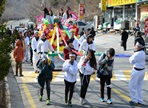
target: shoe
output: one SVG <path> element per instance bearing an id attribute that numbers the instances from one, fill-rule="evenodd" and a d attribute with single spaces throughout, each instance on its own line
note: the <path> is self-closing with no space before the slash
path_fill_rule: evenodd
<path id="1" fill-rule="evenodd" d="M 104 98 L 100 98 L 101 103 L 102 102 L 105 102 Z"/>
<path id="2" fill-rule="evenodd" d="M 66 96 L 65 99 L 65 103 L 67 103 L 68 102 Z"/>
<path id="3" fill-rule="evenodd" d="M 18 74 L 13 75 L 16 76 L 18 76 Z"/>
<path id="4" fill-rule="evenodd" d="M 145 105 L 139 102 L 138 103 L 137 105 L 139 106 L 143 106 Z"/>
<path id="5" fill-rule="evenodd" d="M 132 102 L 134 101 L 129 101 L 129 104 L 132 105 L 137 105 L 139 103 Z"/>
<path id="6" fill-rule="evenodd" d="M 42 96 L 40 94 L 39 101 L 42 101 Z"/>
<path id="7" fill-rule="evenodd" d="M 112 103 L 111 99 L 107 99 L 107 103 L 109 104 L 113 104 Z"/>
<path id="8" fill-rule="evenodd" d="M 37 69 L 35 72 L 36 73 L 38 73 Z"/>
<path id="9" fill-rule="evenodd" d="M 83 98 L 80 98 L 80 102 L 78 102 L 82 105 L 86 104 L 85 103 Z"/>
<path id="10" fill-rule="evenodd" d="M 20 77 L 23 77 L 25 75 L 21 74 L 20 73 Z"/>
<path id="11" fill-rule="evenodd" d="M 70 100 L 68 103 L 68 107 L 69 105 L 71 108 L 72 104 Z"/>
<path id="12" fill-rule="evenodd" d="M 50 100 L 48 98 L 46 101 L 46 105 L 50 105 Z"/>

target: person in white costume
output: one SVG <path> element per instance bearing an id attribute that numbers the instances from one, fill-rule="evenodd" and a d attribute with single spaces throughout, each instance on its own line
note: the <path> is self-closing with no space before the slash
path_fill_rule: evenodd
<path id="1" fill-rule="evenodd" d="M 38 31 L 34 31 L 34 36 L 31 43 L 32 48 L 33 52 L 33 65 L 35 73 L 39 72 L 38 71 L 37 67 L 36 66 L 38 59 L 39 61 L 39 56 L 37 52 L 37 45 L 40 39 L 38 35 Z"/>
<path id="2" fill-rule="evenodd" d="M 93 41 L 93 37 L 90 33 L 87 37 L 87 39 L 85 39 L 82 43 L 81 45 L 80 43 L 79 51 L 83 51 L 84 50 L 86 54 L 88 50 L 91 49 L 95 52 L 96 49 Z"/>
<path id="3" fill-rule="evenodd" d="M 137 41 L 135 48 L 136 46 L 136 50 L 133 55 L 129 58 L 129 62 L 133 65 L 133 67 L 130 80 L 129 83 L 129 91 L 131 99 L 132 100 L 128 102 L 132 105 L 138 104 L 142 105 L 144 104 L 143 99 L 143 91 L 142 86 L 143 88 L 143 82 L 145 74 L 145 58 L 146 56 L 144 50 L 144 46 L 143 42 L 139 41 L 138 43 Z"/>
<path id="4" fill-rule="evenodd" d="M 65 103 L 68 103 L 69 106 L 72 106 L 72 101 L 71 101 L 73 96 L 74 88 L 75 82 L 76 84 L 77 74 L 78 70 L 77 63 L 75 60 L 75 56 L 77 56 L 75 54 L 71 52 L 69 55 L 69 57 L 70 59 L 65 60 L 65 62 L 63 64 L 63 68 L 61 69 L 65 72 L 64 76 L 65 88 Z M 69 93 L 69 97 L 68 95 Z"/>
<path id="5" fill-rule="evenodd" d="M 25 39 L 25 49 L 26 47 L 25 54 L 25 58 L 24 56 L 25 60 L 23 61 L 28 61 L 28 60 L 30 56 L 30 47 L 29 42 L 30 44 L 30 39 L 27 32 L 24 33 Z"/>
<path id="6" fill-rule="evenodd" d="M 38 54 L 45 54 L 43 53 L 48 54 L 49 49 L 53 54 L 54 52 L 54 50 L 52 46 L 48 40 L 46 40 L 46 37 L 44 33 L 41 34 L 41 39 L 39 41 L 37 46 L 37 50 Z"/>

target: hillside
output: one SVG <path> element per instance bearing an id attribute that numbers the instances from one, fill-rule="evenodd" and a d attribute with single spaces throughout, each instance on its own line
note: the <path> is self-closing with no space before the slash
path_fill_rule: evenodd
<path id="1" fill-rule="evenodd" d="M 67 6 L 70 6 L 72 10 L 78 14 L 79 4 L 80 3 L 84 3 L 85 9 L 85 19 L 88 20 L 92 20 L 94 15 L 100 15 L 100 9 L 98 8 L 100 0 L 7 0 L 5 11 L 3 15 L 3 19 L 6 20 L 16 19 L 31 18 L 34 22 L 35 20 L 35 16 L 40 15 L 42 14 L 43 4 L 43 2 L 47 4 L 46 5 L 47 7 L 51 7 L 55 15 L 59 14 L 58 13 L 58 11 L 61 7 L 65 10 Z"/>

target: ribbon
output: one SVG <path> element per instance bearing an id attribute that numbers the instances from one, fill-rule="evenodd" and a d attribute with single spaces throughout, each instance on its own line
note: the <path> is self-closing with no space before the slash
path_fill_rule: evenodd
<path id="1" fill-rule="evenodd" d="M 61 29 L 58 27 L 58 29 L 63 40 L 65 45 L 67 46 L 67 44 L 63 36 Z"/>
<path id="2" fill-rule="evenodd" d="M 52 34 L 51 42 L 51 46 L 53 42 L 55 37 L 56 27 L 54 27 L 53 36 Z"/>

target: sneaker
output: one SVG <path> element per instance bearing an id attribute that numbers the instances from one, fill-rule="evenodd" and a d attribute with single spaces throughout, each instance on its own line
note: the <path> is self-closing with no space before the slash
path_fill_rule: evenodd
<path id="1" fill-rule="evenodd" d="M 50 100 L 48 98 L 46 101 L 46 105 L 50 105 Z"/>
<path id="2" fill-rule="evenodd" d="M 39 101 L 42 101 L 42 96 L 40 94 Z"/>
<path id="3" fill-rule="evenodd" d="M 102 102 L 105 102 L 104 98 L 100 98 L 101 103 Z"/>
<path id="4" fill-rule="evenodd" d="M 80 102 L 78 102 L 82 105 L 86 104 L 85 103 L 84 99 L 82 98 L 80 98 Z"/>
<path id="5" fill-rule="evenodd" d="M 25 75 L 21 74 L 20 73 L 20 77 L 23 77 Z"/>
<path id="6" fill-rule="evenodd" d="M 138 103 L 137 105 L 139 106 L 143 106 L 145 105 L 139 102 Z"/>
<path id="7" fill-rule="evenodd" d="M 72 104 L 70 100 L 68 103 L 68 107 L 69 105 L 71 108 Z"/>
<path id="8" fill-rule="evenodd" d="M 132 102 L 134 101 L 129 101 L 129 104 L 132 105 L 137 105 L 139 103 Z"/>
<path id="9" fill-rule="evenodd" d="M 111 99 L 107 99 L 107 103 L 109 104 L 113 104 L 112 103 Z"/>
<path id="10" fill-rule="evenodd" d="M 16 76 L 18 76 L 18 74 L 13 75 Z"/>

